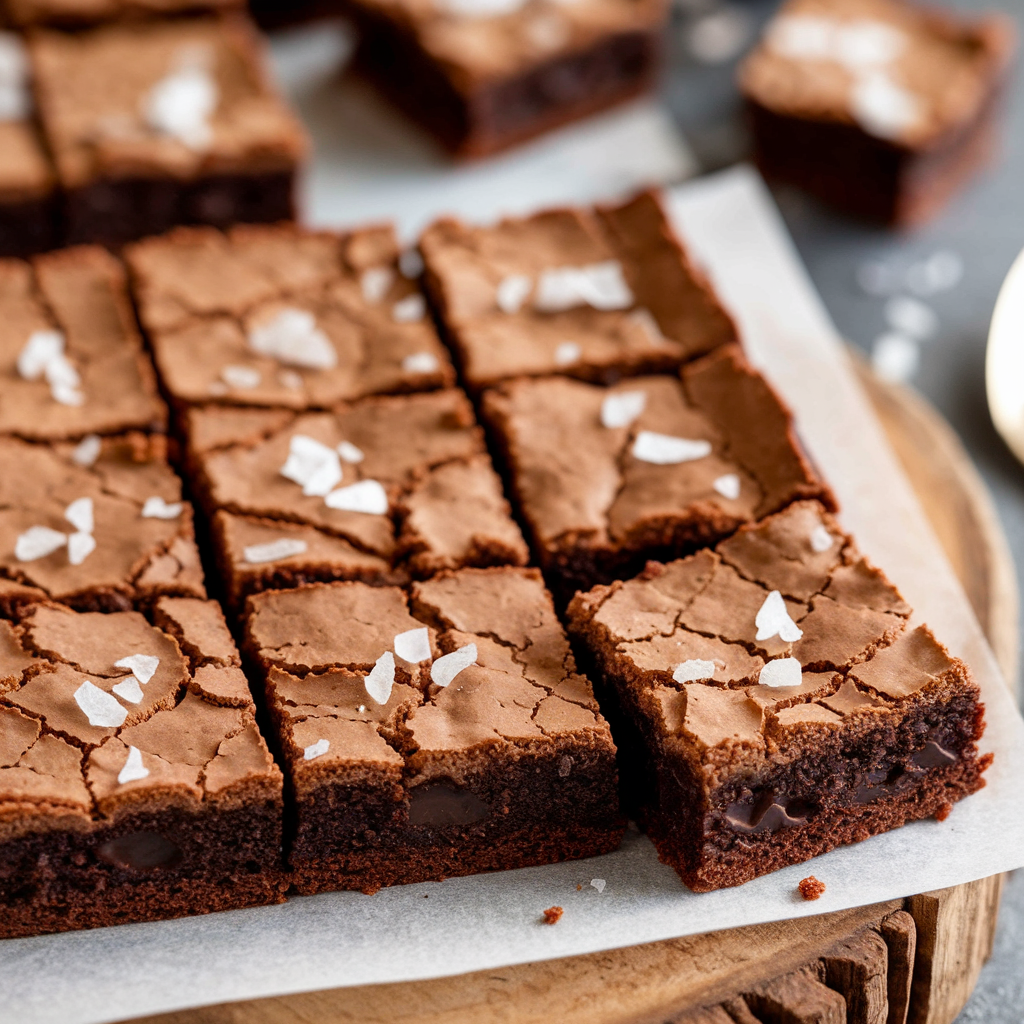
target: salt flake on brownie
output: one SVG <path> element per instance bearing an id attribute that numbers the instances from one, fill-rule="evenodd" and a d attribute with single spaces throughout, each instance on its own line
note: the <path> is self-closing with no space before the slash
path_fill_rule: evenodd
<path id="1" fill-rule="evenodd" d="M 785 642 L 797 642 L 803 635 L 803 631 L 791 618 L 781 594 L 778 590 L 773 590 L 768 595 L 755 617 L 756 634 L 755 639 L 760 642 L 777 636 Z"/>
<path id="2" fill-rule="evenodd" d="M 707 440 L 679 438 L 650 431 L 641 431 L 637 436 L 632 449 L 633 456 L 638 460 L 659 465 L 679 464 L 700 459 L 712 454 L 712 446 Z"/>
<path id="3" fill-rule="evenodd" d="M 379 705 L 386 705 L 390 699 L 395 680 L 395 661 L 392 652 L 386 650 L 378 659 L 373 668 L 364 680 L 364 686 L 369 696 Z"/>
<path id="4" fill-rule="evenodd" d="M 600 416 L 602 426 L 611 429 L 626 427 L 632 424 L 643 412 L 646 405 L 647 394 L 639 389 L 630 391 L 616 392 L 607 395 L 602 402 Z"/>
<path id="5" fill-rule="evenodd" d="M 302 554 L 307 551 L 307 543 L 301 539 L 283 538 L 277 540 L 260 544 L 246 546 L 242 552 L 246 563 L 251 565 L 260 564 L 276 561 Z"/>
<path id="6" fill-rule="evenodd" d="M 325 497 L 342 481 L 343 473 L 338 454 L 336 450 L 309 436 L 301 434 L 296 434 L 290 437 L 288 458 L 280 470 L 280 475 L 302 486 L 303 495 Z"/>
<path id="7" fill-rule="evenodd" d="M 475 643 L 471 643 L 437 659 L 431 666 L 431 682 L 441 687 L 446 687 L 465 669 L 475 664 L 478 656 L 478 651 Z"/>
<path id="8" fill-rule="evenodd" d="M 86 679 L 74 693 L 74 699 L 92 726 L 104 728 L 118 728 L 123 725 L 127 717 L 127 710 L 111 695 Z"/>
<path id="9" fill-rule="evenodd" d="M 129 746 L 128 756 L 124 765 L 118 775 L 117 780 L 120 785 L 124 785 L 130 782 L 145 779 L 150 775 L 150 771 L 144 766 L 141 750 L 134 746 Z"/>
<path id="10" fill-rule="evenodd" d="M 377 480 L 364 480 L 357 483 L 331 492 L 325 499 L 325 504 L 332 509 L 384 516 L 388 511 L 389 505 L 386 490 Z"/>
<path id="11" fill-rule="evenodd" d="M 428 628 L 422 627 L 398 633 L 394 638 L 394 653 L 403 660 L 412 663 L 417 663 L 428 660 L 432 657 Z"/>

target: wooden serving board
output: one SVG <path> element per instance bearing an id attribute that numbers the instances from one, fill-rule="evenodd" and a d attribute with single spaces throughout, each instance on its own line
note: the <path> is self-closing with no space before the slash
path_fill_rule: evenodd
<path id="1" fill-rule="evenodd" d="M 135 1024 L 840 1024 L 950 1024 L 963 1007 L 991 950 L 1002 885 L 1002 875 L 949 889 L 805 919 L 751 926 L 606 952 L 427 981 L 356 987 L 235 1003 L 151 1017 Z M 1012 557 L 985 487 L 952 430 L 925 401 L 907 390 L 879 383 L 856 358 L 857 368 L 891 440 L 987 634 L 1007 679 L 1017 684 L 1017 592 Z"/>

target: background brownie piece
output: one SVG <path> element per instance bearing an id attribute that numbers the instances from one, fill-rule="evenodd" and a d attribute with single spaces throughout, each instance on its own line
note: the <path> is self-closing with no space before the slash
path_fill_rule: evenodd
<path id="1" fill-rule="evenodd" d="M 213 10 L 225 10 L 244 7 L 244 0 L 6 0 L 6 12 L 11 22 L 20 26 L 35 26 L 48 25 L 58 27 L 77 28 L 108 21 L 175 16 Z"/>
<path id="2" fill-rule="evenodd" d="M 92 433 L 117 433 L 132 430 L 164 430 L 167 411 L 157 394 L 154 373 L 143 350 L 128 297 L 124 268 L 114 257 L 100 248 L 82 247 L 39 256 L 29 263 L 11 260 L 0 262 L 0 434 L 15 434 L 31 440 L 73 439 Z"/>
<path id="3" fill-rule="evenodd" d="M 677 368 L 686 360 L 736 339 L 735 326 L 673 233 L 654 194 L 647 193 L 618 208 L 553 210 L 523 219 L 509 219 L 491 227 L 471 227 L 451 218 L 439 221 L 426 231 L 420 242 L 426 265 L 425 279 L 470 388 L 484 388 L 509 378 L 559 373 L 590 380 L 612 382 L 624 376 Z"/>
<path id="4" fill-rule="evenodd" d="M 748 365 L 737 346 L 727 346 L 685 367 L 682 376 L 638 377 L 609 389 L 563 378 L 511 381 L 484 394 L 483 411 L 503 452 L 510 483 L 539 560 L 560 598 L 596 582 L 634 574 L 648 558 L 670 558 L 718 540 L 744 523 L 775 511 L 795 499 L 819 496 L 831 504 L 832 498 L 801 452 L 788 411 L 763 377 Z"/>
<path id="5" fill-rule="evenodd" d="M 293 217 L 293 178 L 306 149 L 305 133 L 272 84 L 262 44 L 250 22 L 241 16 L 117 25 L 73 35 L 42 31 L 31 38 L 30 51 L 44 132 L 65 197 L 68 241 L 116 244 L 164 231 L 179 223 L 204 223 L 225 226 L 235 222 L 269 222 Z"/>
<path id="6" fill-rule="evenodd" d="M 134 245 L 128 253 L 135 294 L 164 385 L 174 401 L 186 404 L 212 401 L 294 408 L 324 408 L 369 394 L 426 390 L 454 384 L 452 365 L 434 330 L 418 288 L 398 272 L 399 248 L 392 228 L 383 226 L 342 234 L 306 231 L 288 226 L 235 228 L 226 235 L 209 228 L 186 228 Z"/>
<path id="7" fill-rule="evenodd" d="M 739 82 L 750 106 L 757 163 L 766 176 L 798 185 L 850 214 L 890 223 L 913 223 L 928 217 L 989 157 L 994 144 L 996 103 L 1013 48 L 1014 30 L 1008 19 L 995 16 L 966 20 L 943 11 L 894 0 L 790 0 L 769 25 L 763 41 L 742 67 Z"/>
<path id="8" fill-rule="evenodd" d="M 485 450 L 468 401 L 460 391 L 448 390 L 426 394 L 364 400 L 328 413 L 293 414 L 276 410 L 194 409 L 187 418 L 191 474 L 196 493 L 213 520 L 218 560 L 230 600 L 237 604 L 245 594 L 270 587 L 292 586 L 311 580 L 360 579 L 372 582 L 394 582 L 447 568 L 526 563 L 528 553 Z"/>
<path id="9" fill-rule="evenodd" d="M 0 936 L 7 937 L 172 917 L 282 901 L 285 885 L 280 868 L 282 778 L 257 728 L 252 700 L 232 641 L 216 603 L 165 597 L 156 605 L 156 627 L 138 613 L 93 614 L 42 604 L 18 622 L 0 621 L 0 860 Z"/>
<path id="10" fill-rule="evenodd" d="M 0 594 L 0 610 L 25 601 L 26 597 L 49 598 L 85 611 L 116 611 L 148 604 L 164 593 L 204 598 L 203 573 L 193 535 L 191 507 L 182 501 L 180 481 L 165 461 L 163 438 L 148 439 L 142 435 L 101 440 L 95 435 L 78 444 L 37 445 L 0 437 L 0 576 L 33 589 L 34 595 Z"/>
<path id="11" fill-rule="evenodd" d="M 652 563 L 639 578 L 577 595 L 569 607 L 570 629 L 607 685 L 601 705 L 608 708 L 624 760 L 624 795 L 634 802 L 663 859 L 696 891 L 733 885 L 925 816 L 946 816 L 953 802 L 980 788 L 989 758 L 978 758 L 976 743 L 983 729 L 983 707 L 967 666 L 950 655 L 925 627 L 908 625 L 909 607 L 882 573 L 868 564 L 819 503 L 803 501 L 758 524 L 744 527 L 716 548 L 667 565 Z"/>
<path id="12" fill-rule="evenodd" d="M 356 65 L 386 95 L 457 155 L 475 157 L 489 154 L 652 88 L 660 60 L 662 34 L 669 13 L 663 0 L 605 0 L 601 4 L 515 3 L 492 15 L 455 0 L 354 0 L 348 5 L 361 33 Z"/>
<path id="13" fill-rule="evenodd" d="M 536 569 L 494 568 L 445 574 L 413 587 L 410 599 L 400 589 L 341 583 L 259 594 L 250 599 L 246 644 L 266 674 L 267 697 L 295 807 L 295 830 L 288 845 L 292 881 L 302 893 L 345 888 L 372 891 L 378 887 L 596 855 L 616 848 L 624 831 L 615 791 L 614 747 L 587 680 L 577 673 L 566 638 Z"/>

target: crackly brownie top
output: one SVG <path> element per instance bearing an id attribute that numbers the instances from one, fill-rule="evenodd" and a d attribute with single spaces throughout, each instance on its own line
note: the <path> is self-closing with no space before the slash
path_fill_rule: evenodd
<path id="1" fill-rule="evenodd" d="M 79 26 L 126 18 L 174 15 L 202 10 L 229 9 L 241 7 L 240 0 L 6 0 L 6 10 L 11 21 L 20 26 L 38 25 Z"/>
<path id="2" fill-rule="evenodd" d="M 454 384 L 454 370 L 427 314 L 425 301 L 414 283 L 403 277 L 397 239 L 389 225 L 345 234 L 306 231 L 288 226 L 259 227 L 243 226 L 224 233 L 211 228 L 186 228 L 132 246 L 127 253 L 143 324 L 149 336 L 164 383 L 174 398 L 187 403 L 221 402 L 293 408 L 321 408 L 373 394 L 427 390 Z"/>
<path id="3" fill-rule="evenodd" d="M 253 27 L 243 17 L 227 16 L 221 19 L 172 20 L 109 26 L 74 35 L 43 31 L 31 38 L 30 51 L 42 123 L 64 187 L 85 187 L 99 177 L 148 177 L 156 175 L 188 179 L 203 173 L 276 171 L 292 166 L 305 152 L 305 133 L 272 85 L 262 46 Z"/>
<path id="4" fill-rule="evenodd" d="M 588 538 L 590 543 L 627 544 L 657 523 L 725 514 L 742 521 L 758 517 L 797 497 L 824 490 L 799 452 L 786 411 L 765 381 L 750 368 L 736 348 L 729 346 L 685 369 L 683 380 L 667 376 L 634 378 L 609 389 L 563 378 L 511 382 L 484 396 L 484 411 L 502 435 L 511 459 L 514 485 L 525 514 L 540 543 L 547 547 Z"/>
<path id="5" fill-rule="evenodd" d="M 835 729 L 851 718 L 909 699 L 951 672 L 968 688 L 966 668 L 950 656 L 925 627 L 909 628 L 910 609 L 895 587 L 860 555 L 853 542 L 817 502 L 800 502 L 758 524 L 744 527 L 716 548 L 666 565 L 652 562 L 639 578 L 577 595 L 570 609 L 573 630 L 604 658 L 618 684 L 654 698 L 648 702 L 665 734 L 684 737 L 706 753 L 720 747 L 736 759 L 759 758 L 819 729 Z"/>
<path id="6" fill-rule="evenodd" d="M 667 19 L 667 5 L 660 0 L 576 0 L 572 4 L 553 0 L 359 0 L 357 4 L 391 20 L 401 29 L 414 33 L 420 45 L 434 59 L 447 68 L 458 89 L 475 80 L 499 79 L 528 70 L 533 66 L 594 45 L 604 37 L 625 32 L 657 30 Z"/>
<path id="7" fill-rule="evenodd" d="M 154 609 L 155 626 L 138 613 L 77 613 L 56 605 L 38 605 L 19 622 L 0 621 L 0 802 L 39 807 L 41 813 L 61 809 L 105 819 L 132 809 L 212 800 L 224 806 L 257 794 L 263 799 L 280 791 L 280 776 L 255 725 L 253 702 L 232 640 L 216 603 L 184 598 L 163 598 Z"/>
<path id="8" fill-rule="evenodd" d="M 40 595 L 91 610 L 112 610 L 131 606 L 135 601 L 170 592 L 205 598 L 200 560 L 193 538 L 191 507 L 182 501 L 181 483 L 164 459 L 162 438 L 152 439 L 137 435 L 105 440 L 94 434 L 79 443 L 44 446 L 0 437 L 0 575 L 39 590 Z"/>
<path id="9" fill-rule="evenodd" d="M 508 378 L 559 373 L 593 380 L 673 366 L 735 338 L 733 323 L 672 233 L 660 205 L 652 194 L 644 194 L 625 206 L 608 210 L 572 209 L 556 210 L 523 219 L 509 219 L 489 227 L 472 227 L 452 219 L 441 220 L 428 229 L 420 240 L 429 284 L 437 294 L 445 323 L 460 349 L 465 376 L 473 387 L 488 386 Z"/>
<path id="10" fill-rule="evenodd" d="M 474 550 L 492 544 L 507 551 L 501 561 L 526 562 L 525 545 L 505 502 L 467 399 L 460 391 L 448 390 L 423 394 L 369 399 L 324 414 L 208 408 L 191 410 L 188 421 L 192 457 L 199 469 L 199 483 L 210 507 L 287 524 L 304 524 L 348 541 L 362 552 L 392 562 L 407 556 L 426 561 L 431 569 L 473 563 Z M 292 546 L 278 551 L 270 537 L 235 554 L 250 565 L 306 556 L 308 541 L 292 541 Z"/>
<path id="11" fill-rule="evenodd" d="M 859 125 L 866 133 L 912 147 L 922 146 L 975 118 L 990 96 L 1012 50 L 1012 32 L 996 18 L 960 23 L 949 15 L 895 0 L 790 0 L 769 24 L 763 40 L 741 69 L 740 84 L 748 97 L 782 115 Z"/>
<path id="12" fill-rule="evenodd" d="M 113 433 L 136 429 L 163 429 L 167 411 L 158 397 L 153 370 L 143 352 L 127 293 L 124 269 L 114 257 L 99 247 L 78 247 L 34 258 L 31 262 L 0 260 L 0 434 L 13 434 L 34 440 L 76 439 L 91 433 Z"/>
<path id="13" fill-rule="evenodd" d="M 33 105 L 29 81 L 28 59 L 21 38 L 14 33 L 0 30 L 0 201 L 7 202 L 35 198 L 45 194 L 52 188 L 53 176 L 49 161 L 45 154 L 32 119 Z"/>
<path id="14" fill-rule="evenodd" d="M 530 568 L 467 569 L 415 585 L 409 597 L 400 589 L 353 583 L 318 584 L 291 591 L 271 591 L 250 598 L 247 638 L 267 672 L 269 700 L 283 734 L 282 743 L 293 773 L 362 765 L 408 766 L 418 779 L 445 776 L 458 783 L 469 757 L 512 744 L 583 738 L 584 743 L 609 742 L 607 725 L 599 714 L 589 681 L 578 673 L 564 633 L 538 572 Z"/>

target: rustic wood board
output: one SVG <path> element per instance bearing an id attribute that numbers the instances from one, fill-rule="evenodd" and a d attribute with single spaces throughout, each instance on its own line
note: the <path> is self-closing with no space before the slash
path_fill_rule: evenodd
<path id="1" fill-rule="evenodd" d="M 235 1003 L 145 1018 L 135 1024 L 843 1024 L 950 1024 L 963 1006 L 991 949 L 1002 884 L 1001 875 L 945 890 L 795 921 L 770 923 L 588 955 L 428 981 L 365 986 Z M 1017 592 L 1012 558 L 985 487 L 953 431 L 925 401 L 905 389 L 882 384 L 854 360 L 878 414 L 1012 686 L 1018 681 Z"/>

